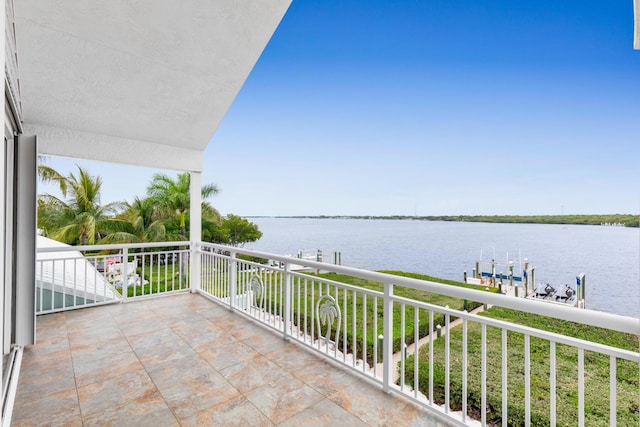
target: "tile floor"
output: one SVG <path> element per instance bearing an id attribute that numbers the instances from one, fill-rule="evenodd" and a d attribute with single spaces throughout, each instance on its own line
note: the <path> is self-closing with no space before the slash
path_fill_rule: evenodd
<path id="1" fill-rule="evenodd" d="M 37 345 L 25 348 L 12 422 L 13 426 L 92 426 L 107 425 L 143 427 L 184 426 L 317 426 L 328 425 L 345 426 L 388 425 L 439 426 L 444 425 L 410 402 L 384 393 L 376 386 L 304 349 L 300 345 L 285 341 L 277 334 L 197 294 L 181 294 L 172 296 L 46 315 L 37 317 Z"/>

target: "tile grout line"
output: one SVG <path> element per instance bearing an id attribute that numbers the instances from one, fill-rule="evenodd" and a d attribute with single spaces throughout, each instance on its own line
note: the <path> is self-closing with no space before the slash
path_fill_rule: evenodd
<path id="1" fill-rule="evenodd" d="M 247 396 L 230 383 L 226 377 L 208 361 L 200 356 L 200 353 L 194 348 L 185 342 L 205 363 L 209 366 L 232 388 L 243 398 L 250 404 L 260 413 L 274 425 L 276 424 L 262 411 L 253 404 L 247 397 Z M 233 399 L 233 396 L 228 399 L 217 403 L 201 410 L 197 411 L 194 415 L 208 410 L 223 404 L 225 404 Z M 204 319 L 210 324 L 218 328 L 212 320 L 200 315 Z M 244 362 L 237 362 L 239 363 L 223 368 L 226 369 L 230 367 L 235 366 Z M 237 339 L 231 335 L 231 337 L 239 342 L 243 342 Z M 190 307 L 187 308 L 193 312 L 193 309 Z M 176 333 L 181 339 L 183 338 Z M 256 351 L 255 349 L 252 350 Z"/>
<path id="2" fill-rule="evenodd" d="M 150 374 L 147 367 L 142 362 L 139 355 L 135 350 L 131 343 L 130 338 L 121 328 L 111 311 L 108 312 L 117 327 L 122 337 L 136 357 L 139 363 L 163 401 L 174 417 L 175 421 L 179 424 L 181 424 L 180 419 L 167 402 L 161 390 Z M 254 406 L 252 402 L 245 398 L 246 396 L 230 384 L 226 378 L 214 367 L 207 361 L 201 358 L 199 353 L 174 330 L 174 327 L 167 325 L 166 328 L 170 330 L 175 336 L 202 359 L 206 364 L 212 368 L 214 372 L 221 376 L 228 385 L 236 390 L 239 396 L 241 396 Z M 203 409 L 204 410 L 228 402 L 227 400 Z M 203 320 L 205 320 L 209 323 L 214 325 L 213 321 L 202 316 Z M 147 335 L 147 332 L 143 332 L 135 335 Z M 140 301 L 142 306 L 146 301 Z M 189 311 L 193 312 L 192 308 L 188 307 Z M 118 406 L 122 406 L 128 402 L 125 402 Z M 263 414 L 268 419 L 272 422 L 270 418 Z M 79 405 L 79 395 L 78 397 L 78 407 Z M 82 419 L 83 424 L 84 426 L 84 419 Z M 75 374 L 74 376 L 74 383 L 75 381 Z M 76 387 L 76 394 L 77 390 L 77 384 Z"/>
<path id="3" fill-rule="evenodd" d="M 296 416 L 302 412 L 325 400 L 330 401 L 326 395 L 295 375 L 294 372 L 289 373 L 292 377 L 319 394 L 322 398 L 299 411 L 284 420 L 277 422 L 270 417 L 250 400 L 247 394 L 263 387 L 273 387 L 273 381 L 271 382 L 247 391 L 247 393 L 243 393 L 235 387 L 231 385 L 236 391 L 260 413 L 275 426 L 279 425 Z M 262 327 L 264 325 L 254 325 L 251 319 L 248 319 L 244 316 L 238 316 L 238 320 L 243 322 L 242 326 L 258 326 L 271 336 L 282 339 L 284 345 L 288 344 L 289 340 L 286 340 L 275 331 L 270 328 Z M 234 338 L 246 345 L 265 359 L 270 361 L 280 368 L 286 371 L 289 369 L 266 356 L 278 350 L 266 353 L 244 341 L 250 341 L 251 337 L 243 339 Z M 296 349 L 303 350 L 302 346 L 294 345 Z M 212 323 L 212 320 L 207 319 Z M 229 366 L 236 366 L 238 364 Z"/>
<path id="4" fill-rule="evenodd" d="M 120 327 L 116 321 L 116 325 L 121 332 L 124 338 L 132 351 L 136 356 L 140 364 L 154 386 L 156 390 L 169 410 L 170 410 L 176 421 L 180 425 L 182 425 L 180 419 L 166 400 L 165 397 L 159 387 L 153 379 L 146 367 L 142 362 L 139 355 L 132 346 L 128 336 L 120 328 Z M 219 375 L 220 375 L 229 386 L 235 389 L 242 396 L 246 398 L 242 393 L 230 384 L 226 378 L 214 367 L 207 361 L 201 358 L 199 353 L 174 330 L 172 326 L 166 325 L 167 329 L 171 330 L 175 336 L 179 339 L 197 355 Z M 203 411 L 227 402 L 232 399 L 229 399 L 206 408 L 195 413 Z M 202 316 L 203 319 L 212 324 L 212 321 Z M 193 312 L 192 308 L 187 306 L 189 310 Z M 148 334 L 144 332 L 137 335 Z M 208 373 L 202 376 L 210 375 Z M 192 380 L 198 379 L 196 377 Z M 143 304 L 145 301 L 141 301 Z"/>
<path id="5" fill-rule="evenodd" d="M 236 387 L 236 389 L 247 401 L 271 422 L 275 426 L 279 425 L 296 416 L 300 413 L 327 399 L 327 396 L 320 392 L 303 380 L 295 376 L 294 372 L 289 372 L 292 377 L 319 394 L 322 398 L 299 411 L 284 420 L 277 422 L 270 417 L 253 403 L 245 393 L 241 393 Z M 267 356 L 270 354 L 280 350 L 276 350 L 266 353 L 246 342 L 251 340 L 251 337 L 249 337 L 238 341 L 246 345 L 262 357 L 271 362 L 283 370 L 288 371 L 288 369 Z M 275 331 L 270 328 L 262 328 L 271 336 L 278 339 L 282 339 L 284 346 L 290 342 L 282 337 Z M 248 394 L 258 389 L 266 387 L 273 387 L 274 381 L 271 382 L 247 391 Z M 240 316 L 239 319 L 243 322 L 243 326 L 249 325 L 254 326 L 251 320 Z M 299 350 L 303 349 L 301 347 L 295 346 Z"/>
<path id="6" fill-rule="evenodd" d="M 73 356 L 73 352 L 69 336 L 69 330 L 67 320 L 66 312 L 63 312 L 64 318 L 64 326 L 67 340 L 69 348 L 69 356 L 71 364 L 72 372 L 74 376 L 74 383 L 79 415 L 80 413 L 80 421 L 83 427 L 85 423 L 84 421 L 84 417 L 82 412 L 82 408 L 80 404 L 80 398 L 78 389 L 77 378 L 75 374 L 75 365 Z"/>
<path id="7" fill-rule="evenodd" d="M 155 381 L 154 381 L 146 367 L 142 362 L 140 358 L 140 355 L 136 352 L 131 343 L 128 336 L 123 331 L 111 312 L 109 313 L 117 327 L 127 344 L 131 350 L 135 355 L 139 363 L 149 379 L 156 391 L 159 395 L 167 408 L 173 416 L 175 421 L 178 425 L 182 425 L 181 424 L 177 416 L 171 407 L 166 400 Z M 146 301 L 135 301 L 144 304 Z"/>
<path id="8" fill-rule="evenodd" d="M 218 370 L 208 361 L 203 359 L 214 371 L 220 375 L 229 386 L 236 390 L 236 392 L 269 421 L 273 426 L 277 425 L 270 417 L 259 408 L 243 393 L 230 383 L 224 375 Z M 233 399 L 233 397 L 223 402 L 220 402 L 202 410 L 197 412 L 202 412 L 220 405 L 224 404 Z M 214 326 L 216 326 L 211 319 L 206 318 L 202 316 L 208 322 Z M 262 356 L 266 358 L 262 353 L 255 349 L 249 346 L 253 351 L 255 351 Z M 223 368 L 226 369 L 244 362 L 239 362 L 239 363 Z M 231 336 L 241 344 L 243 341 Z M 192 348 L 200 357 L 200 354 L 187 343 L 191 349 Z M 247 391 L 249 392 L 256 389 L 254 389 Z M 177 333 L 177 335 L 182 339 Z M 189 307 L 191 311 L 192 309 Z"/>

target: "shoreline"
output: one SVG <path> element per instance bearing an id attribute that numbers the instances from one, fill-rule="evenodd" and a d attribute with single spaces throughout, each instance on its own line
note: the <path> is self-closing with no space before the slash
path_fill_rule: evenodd
<path id="1" fill-rule="evenodd" d="M 431 216 L 398 215 L 378 216 L 356 215 L 289 215 L 263 216 L 257 215 L 244 217 L 249 218 L 271 218 L 294 219 L 342 219 L 365 220 L 402 220 L 427 221 L 472 222 L 500 223 L 535 224 L 583 225 L 593 225 L 613 227 L 623 227 L 636 228 L 640 227 L 640 215 L 626 214 L 581 214 L 577 215 L 453 215 Z"/>

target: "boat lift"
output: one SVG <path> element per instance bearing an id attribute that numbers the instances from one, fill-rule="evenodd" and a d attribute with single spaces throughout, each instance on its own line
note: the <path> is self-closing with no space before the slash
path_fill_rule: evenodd
<path id="1" fill-rule="evenodd" d="M 528 259 L 520 257 L 513 259 L 509 258 L 508 252 L 504 260 L 496 260 L 494 250 L 494 257 L 490 260 L 483 260 L 481 250 L 480 260 L 476 261 L 471 278 L 467 277 L 466 270 L 464 273 L 464 280 L 466 283 L 481 284 L 486 284 L 490 286 L 494 286 L 500 283 L 508 282 L 509 286 L 523 287 L 527 295 L 534 284 L 535 267 L 530 267 Z"/>
<path id="2" fill-rule="evenodd" d="M 584 272 L 576 277 L 576 287 L 565 285 L 557 288 L 548 284 L 535 284 L 535 267 L 531 266 L 528 259 L 520 256 L 516 259 L 509 259 L 508 254 L 504 260 L 495 260 L 495 250 L 492 260 L 482 260 L 482 250 L 480 260 L 476 261 L 472 276 L 468 278 L 466 270 L 464 274 L 464 282 L 471 284 L 497 286 L 501 293 L 509 293 L 510 288 L 515 297 L 519 296 L 530 299 L 548 302 L 552 302 L 582 308 L 586 308 L 586 282 Z M 509 288 L 503 292 L 502 287 L 505 281 Z M 519 287 L 524 291 L 519 295 Z"/>
<path id="3" fill-rule="evenodd" d="M 583 273 L 576 277 L 576 284 L 574 288 L 566 284 L 559 286 L 553 286 L 548 283 L 539 283 L 535 288 L 534 292 L 530 293 L 526 298 L 535 300 L 549 302 L 581 308 L 586 308 L 585 287 L 586 283 L 585 278 L 585 274 Z"/>

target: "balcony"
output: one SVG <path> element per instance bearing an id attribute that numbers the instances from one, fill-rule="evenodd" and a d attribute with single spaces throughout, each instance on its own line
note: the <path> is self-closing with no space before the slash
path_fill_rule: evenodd
<path id="1" fill-rule="evenodd" d="M 331 424 L 354 425 L 417 425 L 560 424 L 567 414 L 580 425 L 637 423 L 638 384 L 624 384 L 623 372 L 639 372 L 640 352 L 626 350 L 407 297 L 404 288 L 483 304 L 605 328 L 612 334 L 638 335 L 639 320 L 396 276 L 239 249 L 204 244 L 189 248 L 179 243 L 39 249 L 36 276 L 37 324 L 37 345 L 25 348 L 12 425 L 62 424 L 67 425 L 210 425 L 233 424 L 256 425 Z M 360 287 L 342 283 L 340 274 L 378 283 L 377 287 Z M 302 267 L 337 274 L 316 276 L 297 270 Z M 541 397 L 535 390 L 540 383 L 546 391 Z M 605 401 L 594 401 L 593 388 Z"/>
<path id="2" fill-rule="evenodd" d="M 408 422 L 418 425 L 435 425 L 432 417 L 423 410 L 401 399 L 390 398 L 377 387 L 318 355 L 314 354 L 255 323 L 200 295 L 184 293 L 174 296 L 51 314 L 37 317 L 38 345 L 25 349 L 12 425 L 151 425 L 155 426 L 192 425 L 307 425 L 312 422 L 321 425 L 402 425 Z"/>

